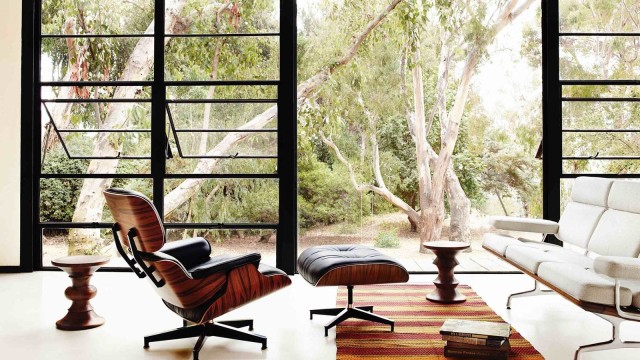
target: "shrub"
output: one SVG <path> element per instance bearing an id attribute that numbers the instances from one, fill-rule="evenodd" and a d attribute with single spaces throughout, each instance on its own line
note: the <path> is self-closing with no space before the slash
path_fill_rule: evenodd
<path id="1" fill-rule="evenodd" d="M 51 178 L 41 180 L 40 207 L 41 221 L 53 221 L 66 222 L 71 221 L 82 185 L 82 179 L 61 179 Z M 49 153 L 43 168 L 43 173 L 57 174 L 66 173 L 83 173 L 85 170 L 85 165 L 81 160 L 69 159 L 63 152 Z"/>
<path id="2" fill-rule="evenodd" d="M 396 231 L 380 231 L 374 241 L 375 247 L 382 248 L 396 248 L 400 247 L 400 242 L 398 237 Z"/>

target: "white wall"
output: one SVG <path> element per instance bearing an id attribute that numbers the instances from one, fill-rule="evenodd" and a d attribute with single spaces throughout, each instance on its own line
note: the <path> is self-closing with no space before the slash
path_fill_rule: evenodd
<path id="1" fill-rule="evenodd" d="M 2 14 L 2 21 L 0 21 L 0 230 L 0 266 L 19 266 L 20 248 L 20 233 L 19 229 L 20 219 L 20 121 L 21 55 L 21 0 L 2 0 L 0 7 Z"/>

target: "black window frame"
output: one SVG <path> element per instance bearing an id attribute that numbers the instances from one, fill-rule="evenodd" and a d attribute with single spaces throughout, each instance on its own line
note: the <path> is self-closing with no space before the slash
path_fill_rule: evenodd
<path id="1" fill-rule="evenodd" d="M 276 252 L 276 266 L 289 274 L 294 274 L 297 251 L 297 145 L 295 141 L 297 130 L 297 58 L 296 0 L 280 0 L 279 32 L 265 34 L 279 37 L 279 80 L 191 81 L 165 81 L 164 75 L 165 61 L 165 38 L 178 36 L 164 33 L 165 23 L 165 0 L 154 0 L 154 33 L 143 35 L 102 35 L 98 37 L 154 37 L 154 80 L 134 82 L 117 82 L 83 81 L 82 85 L 142 85 L 151 87 L 151 129 L 140 130 L 151 132 L 151 174 L 55 174 L 42 176 L 40 165 L 41 141 L 41 105 L 50 101 L 41 98 L 42 86 L 77 85 L 77 82 L 42 82 L 39 77 L 42 38 L 61 37 L 65 35 L 42 35 L 41 30 L 41 12 L 43 0 L 23 0 L 22 54 L 21 149 L 21 208 L 20 265 L 14 271 L 54 270 L 42 262 L 42 229 L 79 228 L 110 228 L 112 224 L 96 222 L 92 223 L 50 222 L 44 223 L 40 221 L 40 178 L 148 178 L 153 180 L 153 202 L 159 213 L 163 215 L 164 179 L 179 178 L 205 178 L 210 179 L 233 178 L 276 178 L 279 184 L 279 220 L 277 224 L 243 223 L 166 223 L 165 228 L 230 229 L 273 229 L 277 231 Z M 166 99 L 166 89 L 170 86 L 227 85 L 241 86 L 263 84 L 277 86 L 277 98 L 270 100 L 278 105 L 277 126 L 277 174 L 169 174 L 166 169 L 166 157 L 170 151 L 168 134 L 164 131 L 167 118 L 168 104 L 173 101 Z M 244 36 L 248 34 L 191 34 L 187 37 Z M 64 145 L 64 141 L 60 135 L 66 129 L 57 129 L 54 124 L 54 131 Z M 126 268 L 106 268 L 105 271 L 131 271 Z M 73 158 L 94 159 L 90 156 L 69 156 Z M 77 35 L 65 37 L 84 37 Z"/>

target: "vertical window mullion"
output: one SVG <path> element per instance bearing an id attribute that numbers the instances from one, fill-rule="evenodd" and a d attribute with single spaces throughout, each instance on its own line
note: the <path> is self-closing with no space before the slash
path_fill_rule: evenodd
<path id="1" fill-rule="evenodd" d="M 151 165 L 151 171 L 153 178 L 153 202 L 161 218 L 164 219 L 164 180 L 166 168 L 166 157 L 165 114 L 166 92 L 164 71 L 165 63 L 164 59 L 165 19 L 165 0 L 156 0 L 154 11 L 154 75 L 152 89 L 152 112 Z"/>

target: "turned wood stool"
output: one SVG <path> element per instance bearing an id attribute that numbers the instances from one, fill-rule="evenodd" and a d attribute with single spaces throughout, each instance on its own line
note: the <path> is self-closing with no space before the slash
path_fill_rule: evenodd
<path id="1" fill-rule="evenodd" d="M 106 320 L 95 313 L 89 301 L 96 296 L 97 290 L 93 285 L 90 285 L 90 279 L 94 272 L 103 265 L 109 262 L 109 258 L 102 256 L 90 256 L 81 255 L 77 256 L 69 256 L 58 258 L 52 261 L 53 265 L 60 268 L 68 274 L 73 284 L 65 290 L 65 296 L 73 302 L 67 313 L 64 317 L 56 322 L 56 328 L 63 330 L 81 330 L 93 328 L 103 325 Z"/>
<path id="2" fill-rule="evenodd" d="M 394 321 L 378 315 L 373 314 L 373 306 L 353 306 L 353 285 L 363 285 L 389 283 L 402 283 L 408 281 L 409 275 L 405 268 L 392 258 L 366 246 L 356 245 L 328 245 L 312 247 L 302 252 L 299 257 L 297 263 L 298 272 L 306 281 L 315 286 L 347 286 L 348 292 L 348 303 L 347 308 L 334 308 L 310 310 L 310 319 L 313 319 L 313 315 L 332 315 L 336 316 L 325 326 L 325 336 L 328 336 L 329 329 L 350 318 L 355 318 L 390 325 L 392 332 L 394 328 Z"/>
<path id="3" fill-rule="evenodd" d="M 436 259 L 432 262 L 438 267 L 438 277 L 434 280 L 435 290 L 426 296 L 426 299 L 435 302 L 448 304 L 451 303 L 458 303 L 466 301 L 466 297 L 456 289 L 459 283 L 454 274 L 454 267 L 459 264 L 455 257 L 459 251 L 469 248 L 470 244 L 464 242 L 450 241 L 435 241 L 423 243 L 424 247 L 434 252 Z"/>

